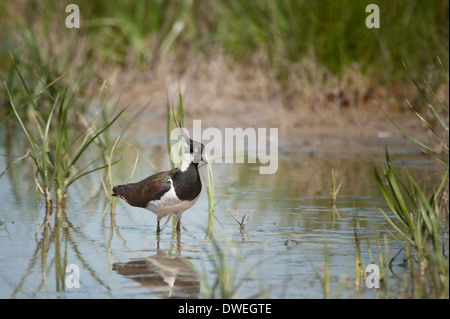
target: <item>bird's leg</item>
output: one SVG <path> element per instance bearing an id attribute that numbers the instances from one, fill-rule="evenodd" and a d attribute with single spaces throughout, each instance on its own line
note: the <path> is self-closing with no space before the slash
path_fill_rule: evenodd
<path id="1" fill-rule="evenodd" d="M 157 234 L 159 234 L 161 230 L 160 227 L 160 221 L 161 219 L 158 215 L 157 220 Z"/>
<path id="2" fill-rule="evenodd" d="M 180 224 L 181 218 L 181 214 L 177 215 L 177 223 L 176 228 L 177 234 L 180 234 L 181 229 Z"/>

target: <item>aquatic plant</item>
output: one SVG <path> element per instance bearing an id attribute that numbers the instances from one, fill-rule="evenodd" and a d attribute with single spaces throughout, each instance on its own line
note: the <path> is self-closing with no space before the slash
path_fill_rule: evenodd
<path id="1" fill-rule="evenodd" d="M 440 183 L 431 187 L 427 185 L 421 186 L 410 173 L 406 170 L 406 180 L 400 177 L 398 171 L 393 165 L 386 145 L 382 176 L 374 166 L 374 175 L 387 205 L 394 216 L 392 216 L 380 209 L 383 215 L 397 233 L 401 235 L 405 242 L 404 248 L 406 252 L 413 284 L 415 297 L 424 297 L 433 296 L 437 298 L 448 298 L 449 269 L 448 258 L 448 238 L 444 239 L 446 233 L 448 237 L 448 181 L 449 175 L 448 106 L 438 100 L 437 96 L 427 83 L 428 93 L 422 89 L 407 70 L 425 105 L 421 111 L 415 109 L 407 99 L 407 102 L 414 114 L 432 134 L 434 141 L 427 143 L 420 141 L 401 128 L 385 113 L 388 118 L 401 133 L 417 144 L 429 155 L 443 165 Z M 418 276 L 413 266 L 414 254 L 417 254 Z M 431 117 L 426 116 L 427 111 L 431 111 Z"/>
<path id="2" fill-rule="evenodd" d="M 26 100 L 18 102 L 12 95 L 6 82 L 3 83 L 9 105 L 26 138 L 29 149 L 28 153 L 36 167 L 36 174 L 34 179 L 37 190 L 45 197 L 46 217 L 42 223 L 48 224 L 53 207 L 53 198 L 55 198 L 57 207 L 64 207 L 68 190 L 71 185 L 82 177 L 98 170 L 108 167 L 107 163 L 95 164 L 102 159 L 102 155 L 87 163 L 82 163 L 81 159 L 87 160 L 86 152 L 94 143 L 122 114 L 124 110 L 119 111 L 114 114 L 110 114 L 108 119 L 101 121 L 101 115 L 107 106 L 106 102 L 102 103 L 97 111 L 90 115 L 90 120 L 74 122 L 79 116 L 74 100 L 75 89 L 81 79 L 78 77 L 73 79 L 72 85 L 62 87 L 62 91 L 54 92 L 50 89 L 55 81 L 49 84 L 40 82 L 41 86 L 37 94 L 32 91 L 16 63 L 14 67 L 26 96 Z M 28 110 L 31 120 L 26 120 L 23 110 L 23 105 L 32 105 Z M 47 113 L 42 104 L 47 104 L 51 106 Z"/>
<path id="3" fill-rule="evenodd" d="M 332 206 L 335 207 L 336 205 L 337 196 L 339 192 L 342 185 L 342 182 L 338 183 L 340 184 L 336 186 L 337 182 L 336 184 L 335 174 L 333 169 L 331 169 L 331 175 L 332 179 L 331 192 L 330 191 Z"/>
<path id="4" fill-rule="evenodd" d="M 219 298 L 223 299 L 238 298 L 241 290 L 245 283 L 252 281 L 257 285 L 257 292 L 254 297 L 262 298 L 266 297 L 266 292 L 261 281 L 255 276 L 254 271 L 257 265 L 249 265 L 244 258 L 234 246 L 228 241 L 219 240 L 217 236 L 211 235 L 211 239 L 212 251 L 206 252 L 208 257 L 207 261 L 210 263 L 214 271 L 212 274 L 205 272 L 204 267 L 202 272 L 198 271 L 198 276 L 200 280 L 200 292 L 202 297 L 208 299 L 214 299 Z M 240 271 L 244 271 L 244 274 L 239 274 Z"/>

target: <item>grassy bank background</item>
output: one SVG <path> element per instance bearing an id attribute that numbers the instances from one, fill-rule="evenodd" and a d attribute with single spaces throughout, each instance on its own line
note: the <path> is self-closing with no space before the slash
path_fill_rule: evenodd
<path id="1" fill-rule="evenodd" d="M 213 101 L 222 96 L 228 99 L 262 100 L 277 108 L 288 110 L 322 111 L 328 108 L 365 107 L 375 99 L 391 110 L 405 109 L 404 96 L 420 98 L 411 85 L 402 60 L 414 78 L 426 80 L 433 90 L 441 95 L 441 100 L 448 100 L 448 91 L 443 85 L 442 71 L 436 57 L 448 68 L 449 1 L 300 1 L 296 0 L 280 1 L 198 1 L 194 0 L 140 1 L 60 1 L 31 0 L 27 1 L 5 1 L 0 6 L 0 68 L 2 81 L 7 78 L 12 66 L 8 52 L 19 56 L 50 82 L 65 73 L 78 73 L 89 68 L 98 87 L 105 79 L 116 92 L 133 91 L 124 94 L 125 102 L 129 93 L 140 106 L 147 103 L 152 92 L 161 91 L 165 98 L 165 89 L 181 78 L 191 83 L 189 91 L 198 107 L 187 104 L 192 112 L 218 111 L 229 106 Z M 79 4 L 81 28 L 69 29 L 65 27 L 66 7 L 70 3 Z M 364 9 L 371 3 L 379 4 L 380 11 L 380 29 L 368 29 L 364 23 L 368 15 Z M 92 94 L 95 89 L 82 91 L 84 95 Z"/>

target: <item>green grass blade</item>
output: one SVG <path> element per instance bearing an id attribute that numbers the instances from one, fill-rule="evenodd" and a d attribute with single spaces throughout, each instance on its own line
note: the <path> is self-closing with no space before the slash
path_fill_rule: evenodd
<path id="1" fill-rule="evenodd" d="M 24 123 L 16 108 L 9 90 L 6 84 L 5 82 L 5 89 L 8 97 L 8 101 L 10 104 L 12 110 L 27 137 L 29 143 L 31 148 L 32 148 L 32 157 L 37 167 L 40 167 L 40 161 L 38 161 L 36 155 L 38 154 L 37 147 L 38 143 L 31 132 L 30 131 Z"/>
<path id="2" fill-rule="evenodd" d="M 167 149 L 171 163 L 171 167 L 172 169 L 176 167 L 176 164 L 172 159 L 170 155 L 171 149 L 171 144 L 170 135 L 172 127 L 172 113 L 169 101 L 168 93 L 166 90 L 167 102 L 166 104 L 167 108 L 167 112 L 166 137 Z"/>
<path id="3" fill-rule="evenodd" d="M 42 162 L 44 174 L 44 183 L 47 187 L 49 184 L 49 180 L 48 167 L 47 165 L 50 161 L 50 165 L 51 163 L 53 167 L 53 173 L 55 173 L 54 171 L 56 168 L 56 173 L 58 173 L 57 167 L 55 167 L 55 163 L 53 161 L 49 160 L 47 160 L 51 158 L 49 155 L 49 144 L 48 137 L 51 123 L 56 106 L 58 102 L 59 97 L 59 93 L 54 102 L 48 117 L 44 132 L 42 139 L 42 145 L 41 147 L 43 159 L 42 157 L 43 164 Z M 54 174 L 51 175 L 54 176 Z"/>
<path id="4" fill-rule="evenodd" d="M 442 137 L 440 135 L 435 129 L 432 124 L 428 121 L 416 110 L 414 108 L 407 99 L 407 103 L 413 112 L 428 128 L 439 140 L 442 146 L 448 151 L 449 151 L 449 147 Z M 427 103 L 427 104 L 432 111 L 435 116 L 438 120 L 448 132 L 448 127 L 441 117 L 440 116 L 431 105 Z M 434 150 L 433 153 L 437 153 Z"/>
<path id="5" fill-rule="evenodd" d="M 395 215 L 405 228 L 410 229 L 411 227 L 411 221 L 409 220 L 409 215 L 407 214 L 408 219 L 406 219 L 393 202 L 384 184 L 381 179 L 380 174 L 379 176 L 378 172 L 374 166 L 374 174 L 375 178 L 380 190 L 382 193 L 383 197 L 391 212 Z M 387 216 L 384 213 L 385 217 Z M 391 191 L 392 193 L 392 188 Z"/>
<path id="6" fill-rule="evenodd" d="M 68 181 L 67 186 L 68 187 L 77 180 L 82 177 L 92 173 L 96 171 L 104 169 L 112 166 L 120 162 L 120 159 L 113 162 L 108 163 L 90 170 L 83 172 L 81 172 L 72 178 Z"/>
<path id="7" fill-rule="evenodd" d="M 422 147 L 428 151 L 433 154 L 436 153 L 434 150 L 425 144 L 416 139 L 406 132 L 389 116 L 385 110 L 380 107 L 379 108 L 393 125 L 404 135 L 409 139 L 415 143 Z"/>
<path id="8" fill-rule="evenodd" d="M 413 240 L 412 241 L 411 236 L 399 228 L 397 224 L 381 209 L 380 210 L 380 211 L 391 226 L 400 234 L 414 246 L 415 246 L 415 244 Z"/>
<path id="9" fill-rule="evenodd" d="M 72 160 L 69 165 L 69 167 L 73 166 L 80 158 L 89 145 L 101 134 L 105 131 L 121 116 L 124 111 L 125 110 L 121 110 L 110 122 L 103 126 L 100 130 L 96 131 L 93 135 L 87 137 L 83 142 L 76 154 Z"/>
<path id="10" fill-rule="evenodd" d="M 27 84 L 18 68 L 17 64 L 14 61 L 14 67 L 16 70 L 17 74 L 18 74 L 22 84 L 22 86 L 25 90 L 29 101 L 32 105 L 34 109 L 35 110 L 39 120 L 40 120 L 41 125 L 45 125 L 45 121 L 42 116 L 37 106 L 33 97 L 33 95 L 30 91 Z"/>

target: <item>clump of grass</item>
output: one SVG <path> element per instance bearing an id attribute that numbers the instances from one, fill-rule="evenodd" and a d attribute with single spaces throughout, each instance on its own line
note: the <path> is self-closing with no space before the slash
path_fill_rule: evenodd
<path id="1" fill-rule="evenodd" d="M 331 169 L 331 175 L 332 179 L 331 192 L 330 191 L 332 206 L 334 207 L 336 206 L 336 202 L 338 194 L 342 185 L 342 181 L 339 185 L 336 186 L 337 183 L 336 182 L 334 171 L 335 170 Z"/>
<path id="2" fill-rule="evenodd" d="M 442 192 L 448 179 L 448 168 L 443 177 L 442 183 L 436 188 L 430 198 L 426 196 L 426 190 L 422 189 L 411 175 L 407 173 L 406 182 L 402 181 L 393 167 L 387 149 L 386 152 L 386 161 L 383 167 L 383 175 L 387 185 L 384 183 L 382 178 L 376 169 L 374 173 L 379 187 L 388 206 L 394 217 L 389 216 L 387 213 L 380 209 L 381 212 L 393 228 L 399 234 L 407 241 L 406 245 L 413 248 L 417 255 L 417 261 L 420 277 L 424 284 L 426 276 L 434 289 L 429 292 L 437 297 L 445 297 L 445 291 L 448 298 L 448 280 L 449 270 L 444 247 L 441 243 L 442 237 L 442 231 L 440 228 L 440 216 L 443 212 L 440 211 L 439 199 Z M 413 256 L 410 249 L 406 249 L 411 252 L 407 254 L 407 258 L 412 260 Z"/>
<path id="3" fill-rule="evenodd" d="M 221 243 L 216 238 L 212 238 L 211 242 L 212 246 L 212 251 L 208 253 L 208 259 L 212 266 L 213 273 L 209 274 L 203 269 L 203 273 L 199 273 L 200 285 L 200 292 L 203 298 L 219 299 L 227 299 L 238 298 L 243 285 L 250 279 L 258 285 L 258 293 L 256 297 L 264 298 L 266 294 L 261 281 L 254 277 L 253 271 L 255 268 L 245 263 L 245 260 L 232 245 L 226 241 L 225 247 L 221 247 Z M 240 269 L 245 269 L 244 274 L 239 274 Z M 209 280 L 210 276 L 214 276 L 214 280 Z M 234 261 L 229 260 L 234 258 Z"/>
<path id="4" fill-rule="evenodd" d="M 349 279 L 349 288 L 348 286 L 350 297 L 352 292 L 354 292 L 356 298 L 361 297 L 361 287 L 368 286 L 367 278 L 369 273 L 366 271 L 368 264 L 373 264 L 379 267 L 379 271 L 377 279 L 379 282 L 380 287 L 373 292 L 378 291 L 380 298 L 388 298 L 388 275 L 389 267 L 387 267 L 387 262 L 389 259 L 389 243 L 386 234 L 383 235 L 384 251 L 384 255 L 383 253 L 379 231 L 376 231 L 376 253 L 379 259 L 376 261 L 369 241 L 367 241 L 367 251 L 369 259 L 369 263 L 366 263 L 362 257 L 362 249 L 363 245 L 360 230 L 359 220 L 357 215 L 355 215 L 353 221 L 353 227 L 355 247 L 355 271 L 354 278 Z M 353 282 L 354 287 L 351 289 L 351 282 Z"/>
<path id="5" fill-rule="evenodd" d="M 438 151 L 430 145 L 418 140 L 402 129 L 385 113 L 391 122 L 408 138 L 423 148 L 426 153 L 440 162 L 444 167 L 440 182 L 432 188 L 420 186 L 412 175 L 406 170 L 406 180 L 401 179 L 397 171 L 392 164 L 387 147 L 385 151 L 385 159 L 382 176 L 374 166 L 374 174 L 379 187 L 393 217 L 381 210 L 381 212 L 396 232 L 402 236 L 406 242 L 405 247 L 406 252 L 414 287 L 414 292 L 417 297 L 425 297 L 433 295 L 438 298 L 448 298 L 449 267 L 445 242 L 444 234 L 448 234 L 448 225 L 442 220 L 448 220 L 448 203 L 449 156 L 448 133 L 449 129 L 448 120 L 448 106 L 440 102 L 434 92 L 427 86 L 430 90 L 431 97 L 419 85 L 408 72 L 422 99 L 426 103 L 421 113 L 407 101 L 416 117 L 422 122 L 435 138 L 443 151 Z M 419 273 L 416 277 L 412 264 L 414 251 L 417 256 L 417 262 Z M 432 115 L 428 118 L 422 114 L 429 110 Z"/>
<path id="6" fill-rule="evenodd" d="M 211 263 L 215 273 L 215 279 L 212 285 L 208 282 L 206 276 L 200 276 L 200 281 L 201 293 L 203 297 L 208 299 L 223 298 L 221 299 L 237 298 L 240 290 L 245 281 L 238 282 L 236 279 L 237 277 L 238 265 L 236 261 L 232 266 L 229 260 L 227 251 L 221 248 L 217 240 L 212 240 L 213 251 L 209 256 L 209 260 Z"/>
<path id="7" fill-rule="evenodd" d="M 71 120 L 78 118 L 74 95 L 75 89 L 80 78 L 73 79 L 74 84 L 70 86 L 63 86 L 62 91 L 54 92 L 50 89 L 55 81 L 49 84 L 40 82 L 41 86 L 40 91 L 31 91 L 29 86 L 16 64 L 14 64 L 16 74 L 19 78 L 24 92 L 26 92 L 26 100 L 18 102 L 12 95 L 6 83 L 4 85 L 9 106 L 26 137 L 30 155 L 36 168 L 35 184 L 38 190 L 45 198 L 46 210 L 45 220 L 39 225 L 38 229 L 44 223 L 48 225 L 53 206 L 53 198 L 55 198 L 57 207 L 64 207 L 67 193 L 70 186 L 80 178 L 91 173 L 107 167 L 106 163 L 94 166 L 97 161 L 102 157 L 101 155 L 87 164 L 81 165 L 81 159 L 85 158 L 87 151 L 100 136 L 120 117 L 124 110 L 120 111 L 115 114 L 110 114 L 110 118 L 102 123 L 98 123 L 102 112 L 106 107 L 106 103 L 102 103 L 99 110 L 76 132 L 71 130 L 72 124 Z M 31 120 L 27 120 L 23 112 L 23 105 L 32 105 L 27 111 Z M 50 107 L 48 111 L 41 106 L 48 103 Z"/>

